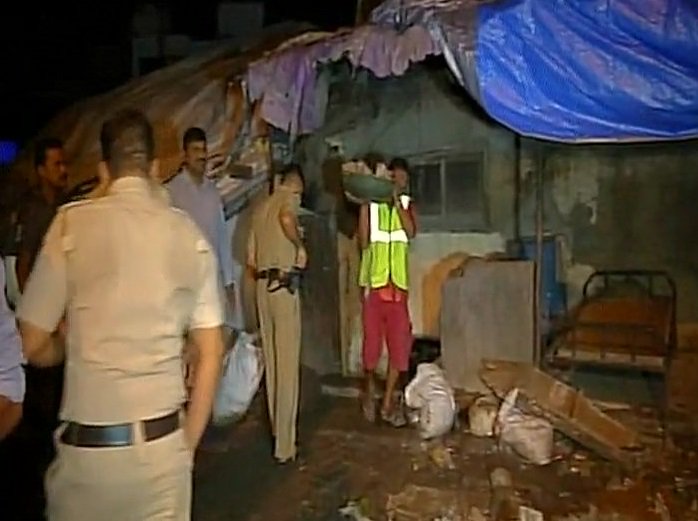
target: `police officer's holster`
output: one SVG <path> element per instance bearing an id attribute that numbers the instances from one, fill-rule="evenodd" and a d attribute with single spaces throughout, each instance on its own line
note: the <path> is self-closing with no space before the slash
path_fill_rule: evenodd
<path id="1" fill-rule="evenodd" d="M 267 289 L 271 294 L 286 288 L 289 293 L 293 295 L 299 291 L 302 280 L 302 270 L 295 267 L 288 271 L 284 271 L 277 268 L 273 268 L 257 271 L 255 275 L 256 280 L 267 280 Z"/>

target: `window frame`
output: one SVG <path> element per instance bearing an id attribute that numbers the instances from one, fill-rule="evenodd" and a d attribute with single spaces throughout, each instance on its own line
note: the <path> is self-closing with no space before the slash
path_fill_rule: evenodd
<path id="1" fill-rule="evenodd" d="M 450 156 L 424 156 L 412 159 L 412 168 L 438 165 L 441 184 L 440 203 L 441 211 L 439 215 L 423 215 L 420 210 L 419 194 L 414 193 L 419 232 L 453 232 L 457 233 L 478 232 L 488 232 L 490 226 L 489 209 L 486 186 L 486 154 L 482 152 L 469 153 Z M 447 173 L 447 165 L 457 163 L 470 163 L 479 165 L 478 172 L 479 180 L 478 197 L 480 201 L 479 208 L 475 211 L 461 213 L 447 212 L 446 196 L 448 192 Z"/>

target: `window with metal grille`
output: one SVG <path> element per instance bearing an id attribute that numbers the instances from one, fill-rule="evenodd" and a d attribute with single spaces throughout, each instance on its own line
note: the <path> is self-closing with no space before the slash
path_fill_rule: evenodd
<path id="1" fill-rule="evenodd" d="M 488 225 L 487 207 L 483 179 L 483 160 L 481 154 L 453 158 L 423 161 L 413 161 L 410 180 L 411 191 L 419 218 L 419 228 L 424 231 L 484 231 Z"/>

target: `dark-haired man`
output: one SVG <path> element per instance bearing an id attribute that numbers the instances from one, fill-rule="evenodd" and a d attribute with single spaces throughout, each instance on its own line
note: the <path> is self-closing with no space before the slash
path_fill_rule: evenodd
<path id="1" fill-rule="evenodd" d="M 62 141 L 54 138 L 46 138 L 38 141 L 35 146 L 34 161 L 35 172 L 38 183 L 28 199 L 23 204 L 20 212 L 19 223 L 21 228 L 19 249 L 16 270 L 20 291 L 22 291 L 30 273 L 42 243 L 43 238 L 56 213 L 56 209 L 60 206 L 67 182 L 67 173 Z"/>
<path id="2" fill-rule="evenodd" d="M 48 231 L 35 267 L 29 279 L 17 313 L 26 359 L 35 366 L 53 366 L 66 358 L 65 391 L 57 437 L 57 457 L 46 476 L 49 521 L 73 521 L 103 519 L 190 519 L 192 457 L 209 417 L 220 371 L 223 346 L 221 331 L 222 313 L 218 294 L 216 259 L 206 239 L 187 215 L 169 206 L 158 191 L 152 126 L 141 113 L 129 110 L 118 113 L 103 125 L 100 137 L 103 159 L 99 169 L 106 170 L 111 183 L 105 196 L 62 206 Z M 181 373 L 183 338 L 187 333 L 199 352 L 199 365 L 186 415 L 181 411 L 186 397 Z M 58 335 L 54 334 L 65 314 L 69 327 Z M 65 334 L 68 350 L 60 342 Z"/>
<path id="3" fill-rule="evenodd" d="M 183 137 L 184 163 L 180 172 L 167 182 L 167 188 L 173 205 L 187 213 L 199 227 L 208 240 L 218 260 L 221 289 L 225 291 L 226 303 L 229 307 L 227 315 L 231 315 L 232 310 L 237 312 L 235 293 L 235 269 L 232 253 L 231 235 L 228 231 L 226 224 L 221 196 L 213 182 L 205 176 L 208 155 L 206 134 L 201 128 L 193 127 L 187 130 Z M 233 320 L 232 316 L 227 316 L 227 324 L 234 328 L 241 328 L 239 321 Z"/>
<path id="4" fill-rule="evenodd" d="M 399 403 L 395 403 L 394 394 L 407 371 L 412 343 L 412 331 L 408 305 L 409 272 L 408 263 L 409 242 L 416 234 L 415 210 L 407 193 L 409 184 L 408 164 L 404 159 L 396 158 L 390 164 L 389 169 L 394 185 L 393 199 L 389 202 L 372 202 L 361 207 L 359 222 L 359 237 L 362 253 L 359 277 L 359 284 L 364 291 L 362 316 L 363 322 L 363 346 L 362 353 L 365 376 L 365 385 L 362 405 L 365 418 L 373 423 L 376 416 L 375 405 L 373 398 L 375 391 L 374 373 L 379 361 L 385 339 L 389 356 L 389 366 L 385 392 L 380 409 L 380 415 L 383 420 L 397 428 L 407 423 Z"/>
<path id="5" fill-rule="evenodd" d="M 172 205 L 186 212 L 199 227 L 211 246 L 218 260 L 219 291 L 223 303 L 226 329 L 243 329 L 240 305 L 236 302 L 235 271 L 231 245 L 232 232 L 227 229 L 221 197 L 214 183 L 205 176 L 208 158 L 207 137 L 203 128 L 191 127 L 185 131 L 182 141 L 184 160 L 182 166 L 177 174 L 166 182 L 166 188 Z M 188 387 L 195 377 L 197 361 L 197 353 L 188 343 L 185 352 L 185 369 Z M 205 439 L 207 445 L 211 446 L 216 431 L 210 430 Z"/>
<path id="6" fill-rule="evenodd" d="M 254 211 L 248 245 L 247 266 L 254 271 L 257 280 L 256 293 L 261 336 L 265 363 L 265 378 L 270 421 L 275 442 L 274 456 L 281 463 L 294 460 L 297 454 L 296 435 L 299 389 L 301 335 L 300 298 L 297 290 L 287 284 L 294 271 L 307 267 L 307 257 L 298 220 L 298 213 L 305 182 L 299 165 L 291 165 L 281 173 L 273 193 Z"/>
<path id="7" fill-rule="evenodd" d="M 35 184 L 21 204 L 18 217 L 19 239 L 16 272 L 19 291 L 23 291 L 34 265 L 46 233 L 58 207 L 63 203 L 67 179 L 66 164 L 62 142 L 55 138 L 43 138 L 36 143 L 34 149 Z M 22 424 L 15 434 L 22 445 L 22 450 L 27 453 L 24 463 L 31 471 L 19 474 L 18 478 L 24 488 L 38 493 L 42 487 L 42 478 L 53 456 L 53 442 L 51 433 L 57 425 L 63 384 L 63 365 L 48 368 L 26 367 L 26 391 Z"/>

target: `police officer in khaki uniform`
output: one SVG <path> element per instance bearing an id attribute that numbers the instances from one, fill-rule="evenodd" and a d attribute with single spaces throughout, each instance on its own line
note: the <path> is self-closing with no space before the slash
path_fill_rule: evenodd
<path id="1" fill-rule="evenodd" d="M 105 123 L 100 136 L 104 161 L 99 167 L 107 170 L 112 181 L 105 196 L 62 207 L 52 224 L 20 304 L 18 314 L 26 359 L 36 366 L 55 366 L 65 357 L 66 366 L 64 396 L 56 438 L 57 455 L 46 476 L 48 515 L 51 521 L 109 520 L 190 520 L 192 455 L 209 417 L 220 368 L 223 346 L 220 328 L 223 318 L 217 285 L 216 258 L 198 228 L 184 213 L 169 207 L 152 179 L 157 172 L 152 127 L 141 113 L 124 110 Z M 182 370 L 183 337 L 187 331 L 201 353 L 199 367 L 187 414 L 182 413 L 185 394 Z"/>
<path id="2" fill-rule="evenodd" d="M 256 293 L 261 336 L 265 360 L 267 398 L 272 433 L 275 439 L 275 458 L 282 463 L 294 460 L 296 456 L 296 429 L 298 405 L 301 337 L 300 301 L 294 278 L 307 265 L 307 254 L 302 242 L 298 218 L 298 213 L 304 182 L 300 167 L 292 164 L 282 172 L 272 194 L 254 213 L 248 245 L 248 266 L 255 272 L 257 280 Z"/>

